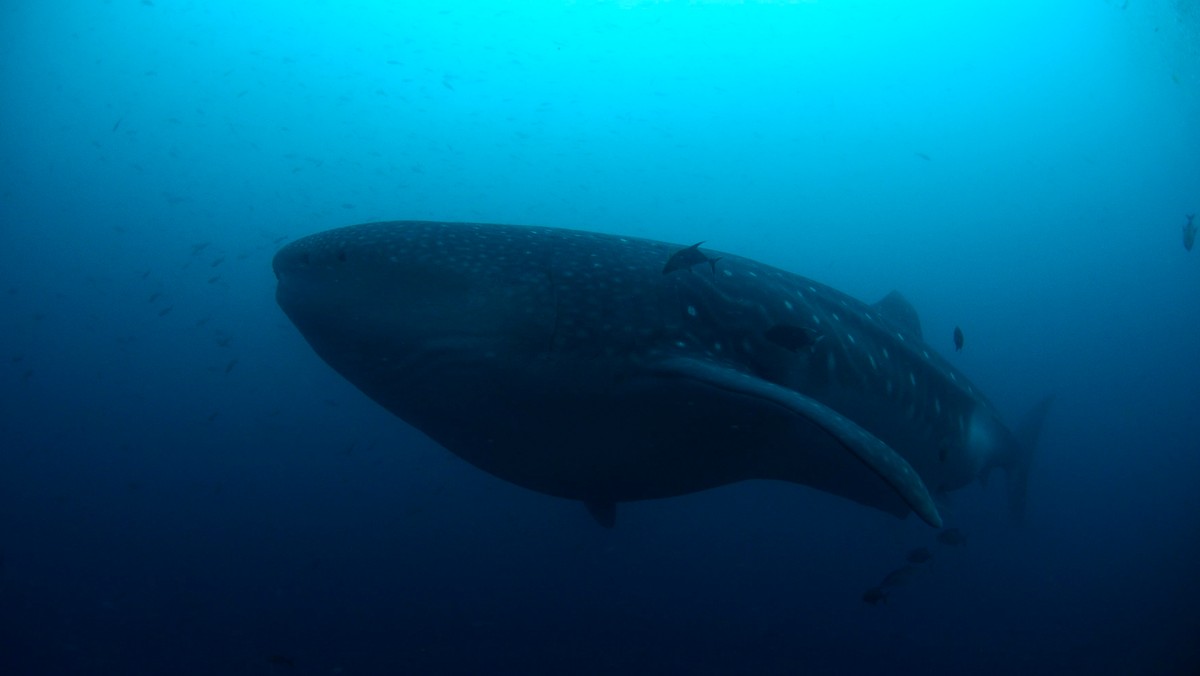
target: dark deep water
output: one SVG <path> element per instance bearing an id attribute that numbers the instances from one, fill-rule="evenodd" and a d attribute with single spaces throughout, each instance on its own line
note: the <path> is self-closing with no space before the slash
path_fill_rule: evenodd
<path id="1" fill-rule="evenodd" d="M 1200 6 L 1191 1 L 681 3 L 41 2 L 9 0 L 0 12 L 0 492 L 0 674 L 758 673 L 1188 674 L 1200 670 L 1200 421 L 1200 253 L 1180 245 L 1185 214 L 1200 211 Z M 283 243 L 329 227 L 388 219 L 468 220 L 552 225 L 711 245 L 803 274 L 871 301 L 898 287 L 917 306 L 932 346 L 954 360 L 1013 421 L 1046 393 L 1058 393 L 1032 481 L 1028 524 L 1010 522 L 1000 480 L 955 493 L 945 516 L 969 538 L 963 548 L 936 543 L 934 530 L 791 484 L 747 483 L 676 499 L 622 505 L 615 530 L 599 529 L 580 505 L 521 490 L 466 465 L 369 401 L 317 358 L 275 304 L 270 258 Z M 934 557 L 878 607 L 860 597 L 920 545 Z M 964 352 L 953 353 L 953 326 L 965 330 Z"/>

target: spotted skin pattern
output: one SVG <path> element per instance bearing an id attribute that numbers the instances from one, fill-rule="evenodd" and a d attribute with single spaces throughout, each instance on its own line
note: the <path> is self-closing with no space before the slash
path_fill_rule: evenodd
<path id="1" fill-rule="evenodd" d="M 688 247 L 638 238 L 554 228 L 487 224 L 399 221 L 353 226 L 315 234 L 287 245 L 276 255 L 277 301 L 321 357 L 372 398 L 464 459 L 502 478 L 535 490 L 599 505 L 682 494 L 747 479 L 780 479 L 806 484 L 894 514 L 916 513 L 930 524 L 941 525 L 934 496 L 959 488 L 1012 456 L 1012 435 L 969 380 L 923 342 L 916 314 L 898 294 L 872 306 L 810 279 L 705 246 L 704 255 L 721 260 L 713 272 L 663 271 L 667 260 Z"/>

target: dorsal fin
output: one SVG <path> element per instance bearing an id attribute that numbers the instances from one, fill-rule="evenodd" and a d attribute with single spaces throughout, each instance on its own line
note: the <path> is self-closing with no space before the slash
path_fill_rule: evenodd
<path id="1" fill-rule="evenodd" d="M 920 320 L 915 308 L 897 291 L 893 290 L 889 294 L 873 305 L 888 321 L 922 339 L 923 337 Z"/>

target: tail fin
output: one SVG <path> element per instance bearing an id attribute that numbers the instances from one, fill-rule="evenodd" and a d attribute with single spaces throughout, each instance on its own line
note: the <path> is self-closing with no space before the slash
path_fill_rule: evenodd
<path id="1" fill-rule="evenodd" d="M 1029 411 L 1015 432 L 1017 447 L 1016 456 L 1007 470 L 1007 489 L 1010 508 L 1015 519 L 1020 523 L 1024 518 L 1029 477 L 1034 460 L 1038 439 L 1046 417 L 1055 399 L 1054 394 L 1044 398 Z"/>

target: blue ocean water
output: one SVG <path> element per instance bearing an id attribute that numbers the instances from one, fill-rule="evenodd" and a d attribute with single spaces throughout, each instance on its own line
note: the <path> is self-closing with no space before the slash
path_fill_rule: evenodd
<path id="1" fill-rule="evenodd" d="M 1186 214 L 1200 212 L 1200 5 L 1192 0 L 945 2 L 256 2 L 136 0 L 38 2 L 11 0 L 0 7 L 0 484 L 0 674 L 389 674 L 1196 673 L 1200 666 L 1200 425 L 1200 254 L 1181 245 Z M 957 491 L 943 509 L 967 545 L 938 544 L 936 530 L 797 485 L 754 481 L 669 500 L 621 504 L 615 530 L 600 529 L 579 504 L 520 489 L 469 466 L 372 402 L 322 363 L 275 304 L 271 256 L 285 243 L 328 228 L 392 218 L 527 223 L 709 245 L 794 271 L 871 302 L 898 288 L 918 308 L 929 343 L 979 384 L 1011 422 L 1049 393 L 1058 396 L 1042 435 L 1024 524 L 1010 520 L 999 480 Z M 918 546 L 934 556 L 878 606 L 861 598 Z M 950 341 L 955 325 L 966 334 L 961 354 Z"/>

